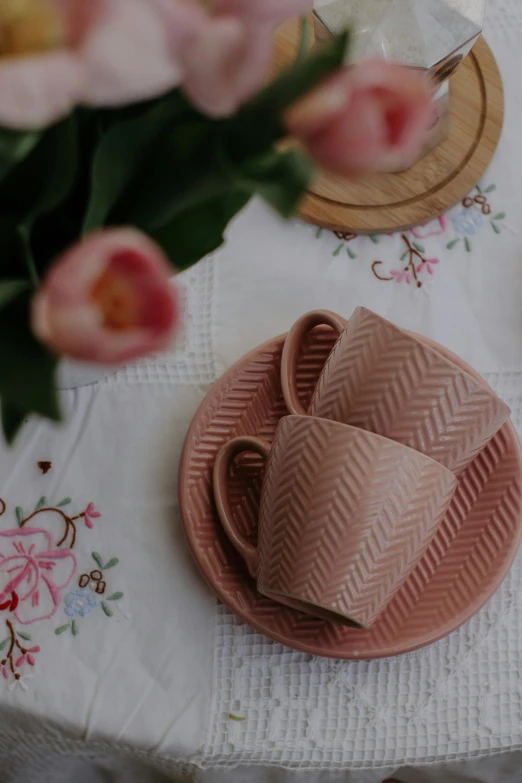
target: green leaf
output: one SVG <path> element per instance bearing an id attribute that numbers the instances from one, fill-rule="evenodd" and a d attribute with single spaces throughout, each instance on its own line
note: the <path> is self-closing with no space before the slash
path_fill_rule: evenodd
<path id="1" fill-rule="evenodd" d="M 101 602 L 101 606 L 106 616 L 111 617 L 113 616 L 113 613 L 109 606 L 103 601 Z"/>
<path id="2" fill-rule="evenodd" d="M 505 212 L 501 212 L 501 213 L 496 214 L 493 219 L 496 220 L 503 220 L 506 218 L 506 214 Z"/>
<path id="3" fill-rule="evenodd" d="M 283 153 L 271 148 L 265 153 L 249 160 L 239 165 L 230 164 L 227 168 L 233 181 L 238 188 L 250 194 L 258 194 L 283 217 L 288 218 L 295 212 L 297 207 L 313 177 L 314 168 L 307 157 L 296 148 Z"/>
<path id="4" fill-rule="evenodd" d="M 0 128 L 0 180 L 2 179 L 30 153 L 41 138 L 41 132 L 37 131 L 15 131 L 4 128 Z"/>
<path id="5" fill-rule="evenodd" d="M 115 558 L 110 559 L 105 565 L 100 567 L 104 570 L 109 569 L 119 564 L 119 559 L 115 557 Z"/>
<path id="6" fill-rule="evenodd" d="M 44 507 L 47 503 L 47 497 L 43 496 L 39 499 L 39 500 L 34 510 L 38 511 Z"/>
<path id="7" fill-rule="evenodd" d="M 375 244 L 379 244 L 380 240 L 379 239 L 376 235 L 369 235 L 370 240 Z"/>
<path id="8" fill-rule="evenodd" d="M 465 239 L 465 245 L 467 252 L 471 252 L 472 250 L 472 245 L 470 240 L 467 236 Z"/>
<path id="9" fill-rule="evenodd" d="M 98 552 L 92 552 L 92 556 L 96 563 L 99 567 L 101 569 L 103 569 L 103 562 L 101 556 Z"/>
<path id="10" fill-rule="evenodd" d="M 500 228 L 497 224 L 492 221 L 491 222 L 492 227 L 496 234 L 501 234 L 502 232 Z"/>
<path id="11" fill-rule="evenodd" d="M 21 631 L 17 631 L 17 634 L 18 636 L 26 641 L 31 641 L 32 637 L 31 634 Z"/>
<path id="12" fill-rule="evenodd" d="M 6 442 L 10 445 L 13 443 L 20 429 L 26 421 L 26 413 L 20 410 L 10 402 L 4 399 L 1 402 L 1 414 L 2 426 Z"/>
<path id="13" fill-rule="evenodd" d="M 230 720 L 237 722 L 243 722 L 247 720 L 247 718 L 246 717 L 238 716 L 230 712 L 228 716 Z"/>
<path id="14" fill-rule="evenodd" d="M 114 125 L 103 135 L 95 154 L 92 167 L 91 192 L 83 228 L 84 234 L 104 225 L 112 209 L 140 170 L 144 167 L 154 151 L 157 140 L 166 127 L 185 113 L 191 111 L 190 107 L 179 92 L 173 92 L 137 116 Z"/>
<path id="15" fill-rule="evenodd" d="M 66 198 L 74 183 L 77 164 L 77 133 L 75 116 L 71 116 L 46 130 L 39 143 L 18 167 L 8 175 L 0 185 L 0 213 L 5 216 L 12 216 L 30 223 L 36 216 L 50 211 Z"/>
<path id="16" fill-rule="evenodd" d="M 6 280 L 0 280 L 0 309 L 7 304 L 18 297 L 20 294 L 29 289 L 29 285 L 28 281 L 21 279 L 10 279 Z"/>
<path id="17" fill-rule="evenodd" d="M 184 270 L 192 265 L 209 253 L 215 250 L 222 245 L 226 228 L 231 219 L 246 205 L 250 198 L 250 194 L 234 189 L 220 198 L 209 201 L 185 211 L 175 217 L 165 226 L 150 235 L 160 245 L 177 269 Z"/>
<path id="18" fill-rule="evenodd" d="M 12 637 L 8 637 L 0 643 L 0 651 L 2 651 L 10 644 L 11 638 Z"/>
<path id="19" fill-rule="evenodd" d="M 357 258 L 357 256 L 355 252 L 351 250 L 351 249 L 348 245 L 347 247 L 347 253 L 349 257 L 353 260 Z"/>
<path id="20" fill-rule="evenodd" d="M 77 636 L 79 633 L 79 628 L 76 620 L 73 620 L 71 625 L 72 627 L 71 628 L 73 636 Z"/>
<path id="21" fill-rule="evenodd" d="M 57 508 L 60 508 L 69 504 L 72 502 L 72 499 L 68 497 L 66 497 L 58 503 L 56 505 Z"/>
<path id="22" fill-rule="evenodd" d="M 402 254 L 400 259 L 401 261 L 405 261 L 408 258 L 409 252 L 408 250 Z"/>
<path id="23" fill-rule="evenodd" d="M 345 32 L 337 37 L 333 37 L 326 46 L 318 47 L 314 54 L 303 61 L 295 63 L 291 68 L 283 73 L 243 107 L 231 122 L 234 138 L 233 147 L 237 145 L 237 152 L 241 157 L 246 152 L 254 153 L 265 148 L 287 134 L 282 120 L 285 110 L 327 77 L 341 67 L 345 60 L 349 43 L 349 33 Z"/>
<path id="24" fill-rule="evenodd" d="M 125 593 L 121 592 L 116 592 L 107 598 L 108 601 L 117 601 L 123 598 Z"/>
<path id="25" fill-rule="evenodd" d="M 19 506 L 17 506 L 15 511 L 16 511 L 17 520 L 20 525 L 22 523 L 24 519 L 24 515 L 23 508 Z"/>
<path id="26" fill-rule="evenodd" d="M 55 633 L 56 635 L 60 635 L 62 634 L 69 629 L 70 625 L 70 623 L 65 624 L 55 629 Z"/>
<path id="27" fill-rule="evenodd" d="M 24 295 L 0 310 L 0 397 L 15 407 L 19 413 L 33 412 L 57 421 L 61 419 L 55 383 L 56 357 L 37 341 L 30 329 L 30 296 Z"/>
<path id="28" fill-rule="evenodd" d="M 486 193 L 490 193 L 495 191 L 496 189 L 496 185 L 492 184 L 494 185 L 490 185 L 484 192 Z M 481 189 L 477 188 L 479 191 L 480 193 L 480 190 Z"/>
<path id="29" fill-rule="evenodd" d="M 452 249 L 460 242 L 460 238 L 456 238 L 448 243 L 446 247 L 448 248 L 446 249 Z"/>
<path id="30" fill-rule="evenodd" d="M 332 255 L 335 257 L 338 257 L 344 247 L 344 243 L 343 243 L 339 245 L 333 253 Z"/>
<path id="31" fill-rule="evenodd" d="M 419 252 L 421 253 L 425 253 L 426 251 L 424 246 L 417 242 L 413 242 L 412 244 L 415 249 Z"/>
<path id="32" fill-rule="evenodd" d="M 323 232 L 323 228 L 319 227 L 316 232 L 316 238 L 319 239 L 322 237 Z"/>

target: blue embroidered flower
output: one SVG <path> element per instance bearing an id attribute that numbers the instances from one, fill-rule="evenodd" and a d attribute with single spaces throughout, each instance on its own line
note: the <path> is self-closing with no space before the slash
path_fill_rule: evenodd
<path id="1" fill-rule="evenodd" d="M 484 217 L 481 212 L 472 208 L 464 209 L 452 217 L 453 226 L 458 233 L 469 236 L 475 235 L 480 231 L 484 224 Z"/>
<path id="2" fill-rule="evenodd" d="M 97 605 L 97 603 L 94 593 L 88 588 L 82 588 L 70 593 L 65 597 L 65 606 L 64 610 L 67 615 L 71 617 L 79 616 L 84 617 L 90 613 Z"/>

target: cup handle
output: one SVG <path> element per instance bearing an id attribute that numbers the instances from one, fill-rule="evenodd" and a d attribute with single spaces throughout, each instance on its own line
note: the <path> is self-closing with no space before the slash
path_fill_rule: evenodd
<path id="1" fill-rule="evenodd" d="M 299 398 L 297 386 L 297 368 L 301 345 L 306 334 L 318 325 L 327 325 L 333 328 L 340 336 L 347 324 L 346 320 L 333 312 L 325 310 L 318 310 L 309 313 L 300 318 L 289 333 L 284 346 L 281 364 L 281 381 L 283 394 L 288 411 L 295 415 L 306 415 L 307 413 Z"/>
<path id="2" fill-rule="evenodd" d="M 243 436 L 230 441 L 218 452 L 213 471 L 213 489 L 218 514 L 225 532 L 231 543 L 244 559 L 252 576 L 257 578 L 259 564 L 258 549 L 245 539 L 239 530 L 233 516 L 230 506 L 227 486 L 230 466 L 233 459 L 243 452 L 252 451 L 267 459 L 271 450 L 271 444 L 258 438 Z"/>

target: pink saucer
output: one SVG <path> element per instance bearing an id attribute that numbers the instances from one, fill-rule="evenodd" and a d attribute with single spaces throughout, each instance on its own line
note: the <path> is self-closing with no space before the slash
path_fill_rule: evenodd
<path id="1" fill-rule="evenodd" d="M 514 427 L 509 421 L 461 476 L 452 504 L 424 558 L 370 630 L 350 628 L 314 618 L 278 604 L 258 593 L 244 562 L 228 542 L 216 514 L 212 491 L 212 466 L 218 450 L 228 440 L 239 435 L 256 435 L 271 441 L 279 419 L 287 413 L 282 396 L 280 380 L 280 364 L 285 335 L 265 343 L 237 362 L 215 385 L 198 410 L 186 438 L 179 472 L 179 498 L 182 518 L 191 551 L 206 580 L 222 602 L 257 631 L 282 644 L 307 653 L 343 659 L 375 659 L 409 652 L 435 642 L 456 630 L 481 609 L 501 585 L 516 556 L 522 533 L 522 452 Z M 263 466 L 259 457 L 246 455 L 238 465 L 231 482 L 231 501 L 241 528 L 255 539 Z M 298 370 L 298 384 L 303 403 L 307 406 L 320 373 L 337 336 L 323 326 L 310 334 Z M 477 375 L 466 363 L 448 351 L 447 355 L 467 371 Z"/>

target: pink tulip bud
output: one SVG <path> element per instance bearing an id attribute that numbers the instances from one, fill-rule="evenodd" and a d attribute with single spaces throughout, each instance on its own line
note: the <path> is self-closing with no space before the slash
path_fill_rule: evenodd
<path id="1" fill-rule="evenodd" d="M 134 229 L 111 229 L 94 234 L 68 250 L 54 263 L 33 300 L 32 324 L 35 335 L 56 352 L 74 358 L 109 364 L 122 363 L 146 354 L 166 348 L 171 344 L 180 320 L 180 306 L 178 291 L 169 280 L 172 268 L 160 248 L 147 237 Z"/>

